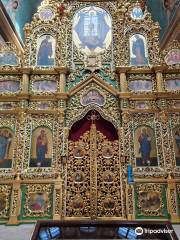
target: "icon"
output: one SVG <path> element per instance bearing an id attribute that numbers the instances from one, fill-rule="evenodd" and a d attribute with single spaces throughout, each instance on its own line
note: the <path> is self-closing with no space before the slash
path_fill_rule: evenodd
<path id="1" fill-rule="evenodd" d="M 138 226 L 135 230 L 135 232 L 138 236 L 143 234 L 143 228 L 139 227 Z"/>

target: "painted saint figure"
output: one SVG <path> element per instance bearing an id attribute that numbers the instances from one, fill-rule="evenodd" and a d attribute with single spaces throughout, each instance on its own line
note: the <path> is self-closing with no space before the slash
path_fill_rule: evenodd
<path id="1" fill-rule="evenodd" d="M 144 128 L 142 128 L 141 135 L 140 135 L 138 140 L 140 145 L 139 152 L 140 154 L 141 152 L 142 161 L 142 165 L 146 165 L 144 164 L 150 165 L 150 161 L 151 145 L 151 138 L 147 132 L 147 130 L 144 126 Z"/>
<path id="2" fill-rule="evenodd" d="M 40 134 L 37 138 L 36 146 L 37 162 L 37 166 L 41 166 L 42 163 L 45 159 L 45 155 L 47 154 L 48 150 L 48 141 L 47 136 L 45 130 L 41 130 Z"/>
<path id="3" fill-rule="evenodd" d="M 144 37 L 139 34 L 135 34 L 133 37 L 132 42 L 132 54 L 136 57 L 131 56 L 131 64 L 136 65 L 144 65 L 148 64 L 148 61 L 146 56 L 145 47 L 145 41 Z"/>
<path id="4" fill-rule="evenodd" d="M 12 135 L 7 131 L 9 130 L 3 129 L 5 130 L 1 130 L 0 133 L 0 161 L 1 161 L 5 160 L 8 156 L 10 147 L 12 140 Z"/>
<path id="5" fill-rule="evenodd" d="M 30 199 L 30 209 L 33 211 L 41 211 L 45 208 L 46 208 L 47 195 L 46 197 L 46 195 L 41 193 L 36 193 L 38 194 L 32 194 L 31 198 Z"/>
<path id="6" fill-rule="evenodd" d="M 180 157 L 180 129 L 178 129 L 175 133 L 175 137 L 176 145 L 178 150 L 178 154 Z"/>
<path id="7" fill-rule="evenodd" d="M 41 41 L 43 42 L 41 42 L 37 56 L 37 65 L 42 66 L 50 66 L 54 64 L 53 53 L 52 41 L 49 40 L 51 40 L 51 36 L 50 35 L 46 35 L 44 40 Z"/>

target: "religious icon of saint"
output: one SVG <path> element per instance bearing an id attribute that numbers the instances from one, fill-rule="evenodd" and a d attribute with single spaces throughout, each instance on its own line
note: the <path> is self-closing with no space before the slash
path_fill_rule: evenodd
<path id="1" fill-rule="evenodd" d="M 146 50 L 145 38 L 141 35 L 140 34 L 137 34 L 133 35 L 133 36 L 130 41 L 131 45 L 131 64 L 134 65 L 144 65 L 148 64 L 148 62 Z"/>
<path id="2" fill-rule="evenodd" d="M 180 89 L 180 80 L 178 79 L 174 79 L 170 80 L 166 80 L 167 90 L 174 91 L 179 91 Z"/>
<path id="3" fill-rule="evenodd" d="M 45 161 L 45 155 L 47 154 L 48 148 L 48 140 L 45 130 L 41 130 L 40 134 L 37 138 L 36 147 L 37 161 L 38 161 L 37 165 L 40 166 L 41 166 L 42 162 Z"/>
<path id="4" fill-rule="evenodd" d="M 176 144 L 178 151 L 179 157 L 180 155 L 180 129 L 178 129 L 175 133 L 175 138 Z"/>
<path id="5" fill-rule="evenodd" d="M 52 157 L 52 148 L 53 150 L 52 143 L 52 134 L 51 130 L 47 127 L 41 126 L 42 127 L 38 127 L 32 132 L 31 145 L 31 156 L 29 166 L 32 167 L 51 167 Z"/>
<path id="6" fill-rule="evenodd" d="M 29 206 L 32 211 L 41 211 L 46 208 L 47 201 L 47 197 L 48 198 L 46 194 L 40 193 L 33 193 L 35 194 L 31 194 L 30 199 L 30 206 Z"/>
<path id="7" fill-rule="evenodd" d="M 87 54 L 103 52 L 104 50 L 108 48 L 111 43 L 112 39 L 111 33 L 112 33 L 111 25 L 112 23 L 110 15 L 103 9 L 102 9 L 98 7 L 91 6 L 82 9 L 75 14 L 73 24 L 73 41 L 75 45 L 80 50 Z"/>
<path id="8" fill-rule="evenodd" d="M 105 100 L 103 96 L 96 90 L 90 90 L 87 94 L 83 96 L 81 100 L 81 104 L 85 106 L 91 104 L 91 103 L 96 104 L 100 106 L 103 106 L 105 102 Z"/>
<path id="9" fill-rule="evenodd" d="M 167 65 L 171 65 L 180 63 L 180 50 L 178 49 L 174 49 L 172 50 L 166 55 L 165 60 L 165 61 Z"/>
<path id="10" fill-rule="evenodd" d="M 150 166 L 158 166 L 158 160 L 157 156 L 156 143 L 155 139 L 154 132 L 150 127 L 146 126 L 140 126 L 142 127 L 138 127 L 135 131 L 134 142 L 134 148 L 136 160 L 136 165 L 137 167 Z"/>
<path id="11" fill-rule="evenodd" d="M 53 53 L 54 49 L 53 48 L 53 44 L 52 40 L 53 40 L 52 36 L 48 35 L 45 35 L 39 39 L 43 41 L 40 42 L 40 45 L 37 56 L 37 65 L 40 66 L 50 66 L 54 65 L 54 60 Z"/>
<path id="12" fill-rule="evenodd" d="M 56 81 L 42 80 L 37 80 L 39 81 L 34 81 L 33 84 L 33 91 L 38 92 L 55 92 L 57 88 L 57 84 Z"/>
<path id="13" fill-rule="evenodd" d="M 140 201 L 143 209 L 146 210 L 157 210 L 160 206 L 160 196 L 158 192 L 141 192 L 140 195 Z"/>
<path id="14" fill-rule="evenodd" d="M 6 159 L 8 158 L 10 148 L 12 140 L 12 133 L 11 133 L 6 129 L 1 129 L 0 132 L 0 161 L 2 162 Z"/>
<path id="15" fill-rule="evenodd" d="M 142 160 L 142 165 L 150 165 L 150 161 L 151 145 L 151 138 L 149 134 L 147 132 L 147 128 L 143 127 L 145 128 L 142 128 L 141 135 L 140 135 L 138 140 L 140 145 L 139 152 L 141 154 Z"/>

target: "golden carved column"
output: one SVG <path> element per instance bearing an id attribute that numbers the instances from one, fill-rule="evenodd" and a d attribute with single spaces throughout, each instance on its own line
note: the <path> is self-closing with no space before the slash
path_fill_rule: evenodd
<path id="1" fill-rule="evenodd" d="M 59 174 L 56 180 L 55 179 L 54 187 L 53 202 L 54 202 L 53 205 L 54 206 L 53 213 L 53 220 L 60 220 L 62 215 L 62 181 L 60 176 Z"/>
<path id="2" fill-rule="evenodd" d="M 16 133 L 16 172 L 19 173 L 20 173 L 23 167 L 24 157 L 24 150 L 25 130 L 26 119 L 27 115 L 25 111 L 24 110 L 26 109 L 19 109 L 18 115 L 17 116 Z"/>
<path id="3" fill-rule="evenodd" d="M 127 189 L 126 180 L 126 176 L 125 171 L 127 167 L 126 165 L 124 153 L 124 143 L 123 139 L 124 141 L 123 135 L 124 137 L 124 129 L 121 127 L 118 128 L 119 145 L 119 154 L 120 170 L 120 180 L 121 188 L 121 192 L 125 193 Z M 126 219 L 126 210 L 127 212 L 126 205 L 126 196 L 127 198 L 126 194 L 123 194 L 122 197 L 122 207 L 123 205 L 122 212 L 123 218 Z"/>
<path id="4" fill-rule="evenodd" d="M 176 184 L 175 180 L 170 177 L 170 174 L 167 180 L 168 185 L 167 192 L 167 200 L 169 212 L 171 216 L 171 221 L 174 222 L 179 222 L 178 208 L 177 197 L 176 188 Z"/>
<path id="5" fill-rule="evenodd" d="M 30 68 L 22 68 L 20 69 L 23 74 L 22 81 L 22 94 L 28 94 L 29 88 L 29 77 L 31 70 Z"/>
<path id="6" fill-rule="evenodd" d="M 165 68 L 163 67 L 165 66 L 154 66 L 154 68 L 153 68 L 156 74 L 157 87 L 157 91 L 159 92 L 163 92 L 165 91 L 163 79 L 163 74 L 162 74 Z"/>
<path id="7" fill-rule="evenodd" d="M 123 182 L 126 187 L 125 193 L 126 197 L 126 216 L 128 220 L 134 220 L 135 218 L 135 211 L 134 200 L 135 202 L 134 193 L 134 187 L 132 184 L 128 184 L 127 181 L 127 165 L 130 164 L 131 164 L 131 154 L 130 156 L 131 148 L 131 132 L 130 125 L 132 121 L 132 117 L 130 112 L 126 110 L 122 112 L 122 123 L 123 129 L 121 138 L 123 139 L 123 147 L 124 169 L 123 169 L 126 174 L 125 173 L 125 178 L 124 182 Z"/>
<path id="8" fill-rule="evenodd" d="M 21 205 L 21 191 L 20 187 L 21 181 L 19 175 L 18 173 L 16 178 L 13 182 L 12 192 L 11 196 L 10 213 L 10 217 L 8 223 L 9 224 L 18 224 L 18 217 L 20 213 Z"/>
<path id="9" fill-rule="evenodd" d="M 173 171 L 172 154 L 172 150 L 170 144 L 170 134 L 169 121 L 170 121 L 168 112 L 165 110 L 163 110 L 159 112 L 157 116 L 157 120 L 161 125 L 161 134 L 163 150 L 163 155 L 165 166 L 167 172 L 170 173 Z"/>
<path id="10" fill-rule="evenodd" d="M 135 200 L 134 195 L 134 189 L 133 185 L 127 184 L 126 182 L 126 204 L 127 208 L 126 206 L 127 212 L 127 220 L 131 221 L 134 220 L 135 220 L 135 215 L 134 208 L 135 210 L 134 204 Z"/>
<path id="11" fill-rule="evenodd" d="M 121 92 L 128 92 L 128 84 L 126 74 L 130 69 L 130 67 L 117 67 L 117 71 L 119 74 L 119 79 L 120 83 L 119 81 Z"/>
<path id="12" fill-rule="evenodd" d="M 65 67 L 59 67 L 54 69 L 59 73 L 59 93 L 65 93 L 66 80 L 66 76 L 68 73 L 68 69 Z"/>
<path id="13" fill-rule="evenodd" d="M 62 176 L 61 174 L 62 182 L 62 204 L 61 208 L 62 210 L 61 214 L 61 218 L 64 218 L 66 215 L 66 185 L 67 171 L 67 167 L 68 151 L 68 141 L 69 133 L 70 129 L 68 127 L 64 127 L 63 130 L 62 148 L 61 165 L 61 170 Z"/>
<path id="14" fill-rule="evenodd" d="M 91 217 L 92 219 L 96 219 L 97 217 L 97 182 L 97 153 L 96 155 L 97 148 L 96 143 L 97 145 L 96 134 L 96 128 L 95 124 L 92 124 L 90 132 L 90 178 L 91 184 L 90 188 L 91 194 Z"/>

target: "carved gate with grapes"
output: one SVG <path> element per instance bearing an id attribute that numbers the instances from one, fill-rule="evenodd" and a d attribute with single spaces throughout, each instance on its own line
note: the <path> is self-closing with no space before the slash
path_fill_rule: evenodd
<path id="1" fill-rule="evenodd" d="M 96 129 L 96 125 L 93 121 L 89 130 L 82 134 L 78 140 L 76 141 L 69 140 L 68 147 L 68 158 L 66 172 L 66 184 L 65 188 L 66 202 L 65 207 L 66 217 L 73 217 L 97 219 L 100 218 L 112 217 L 123 218 L 123 195 L 125 196 L 122 187 L 121 165 L 119 149 L 119 140 L 110 140 L 100 131 Z"/>

